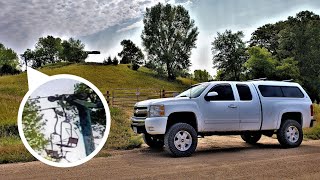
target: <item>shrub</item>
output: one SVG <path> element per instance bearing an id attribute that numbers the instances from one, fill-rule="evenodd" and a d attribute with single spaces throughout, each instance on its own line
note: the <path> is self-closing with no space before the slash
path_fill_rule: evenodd
<path id="1" fill-rule="evenodd" d="M 113 65 L 118 65 L 119 64 L 119 60 L 115 57 L 112 62 Z"/>
<path id="2" fill-rule="evenodd" d="M 133 70 L 137 71 L 140 67 L 138 64 L 132 64 L 132 66 L 131 66 Z"/>
<path id="3" fill-rule="evenodd" d="M 0 68 L 0 75 L 10 75 L 19 74 L 20 72 L 20 71 L 13 67 L 9 65 L 5 64 Z"/>

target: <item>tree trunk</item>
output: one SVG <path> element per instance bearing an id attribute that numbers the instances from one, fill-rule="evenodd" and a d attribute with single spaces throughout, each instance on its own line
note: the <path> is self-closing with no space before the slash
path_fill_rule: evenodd
<path id="1" fill-rule="evenodd" d="M 169 64 L 170 63 L 166 63 L 167 72 L 168 78 L 168 80 L 175 80 L 175 78 L 171 68 Z"/>

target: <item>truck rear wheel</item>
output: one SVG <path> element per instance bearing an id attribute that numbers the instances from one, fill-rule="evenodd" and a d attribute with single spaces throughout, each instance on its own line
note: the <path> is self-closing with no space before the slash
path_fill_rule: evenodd
<path id="1" fill-rule="evenodd" d="M 280 127 L 280 128 L 277 133 L 277 137 L 280 144 L 285 147 L 288 148 L 292 148 L 297 147 L 302 143 L 303 137 L 303 133 L 301 125 L 296 121 L 294 120 L 286 120 Z"/>
<path id="2" fill-rule="evenodd" d="M 163 138 L 156 137 L 146 133 L 143 134 L 143 139 L 146 144 L 151 148 L 158 149 L 163 148 L 164 144 Z"/>
<path id="3" fill-rule="evenodd" d="M 256 144 L 260 139 L 262 135 L 259 133 L 246 133 L 242 135 L 241 136 L 241 137 L 246 143 L 251 144 Z"/>
<path id="4" fill-rule="evenodd" d="M 190 156 L 195 150 L 197 146 L 198 139 L 197 138 L 197 133 L 194 128 L 190 125 L 185 123 L 177 123 L 170 127 L 170 128 L 165 135 L 164 141 L 165 145 L 165 149 L 171 154 L 176 157 L 183 157 Z"/>

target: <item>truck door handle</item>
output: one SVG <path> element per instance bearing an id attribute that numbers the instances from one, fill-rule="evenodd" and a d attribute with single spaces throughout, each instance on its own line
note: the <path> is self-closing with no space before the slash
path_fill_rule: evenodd
<path id="1" fill-rule="evenodd" d="M 227 107 L 232 108 L 237 108 L 237 106 L 233 104 L 231 104 Z"/>

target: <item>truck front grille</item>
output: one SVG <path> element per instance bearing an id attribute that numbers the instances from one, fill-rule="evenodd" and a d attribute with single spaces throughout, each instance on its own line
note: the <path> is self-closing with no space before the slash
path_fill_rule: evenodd
<path id="1" fill-rule="evenodd" d="M 147 107 L 134 107 L 134 117 L 142 118 L 146 118 L 148 114 L 148 112 Z"/>

